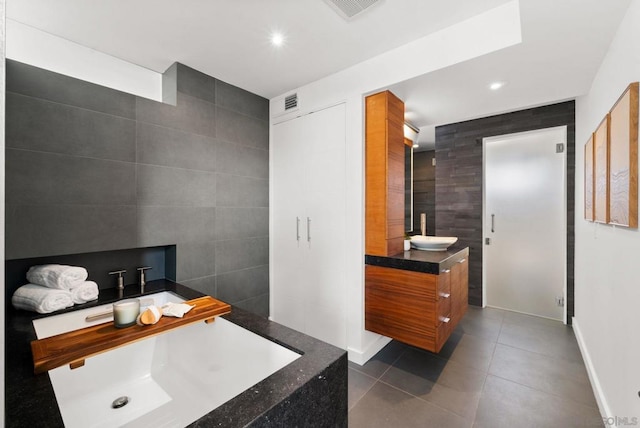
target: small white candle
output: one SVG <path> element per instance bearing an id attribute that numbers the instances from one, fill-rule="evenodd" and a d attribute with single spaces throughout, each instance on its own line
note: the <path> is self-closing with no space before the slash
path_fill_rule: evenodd
<path id="1" fill-rule="evenodd" d="M 128 327 L 135 324 L 140 311 L 140 303 L 139 299 L 126 299 L 113 304 L 114 322 L 115 328 L 121 328 Z"/>

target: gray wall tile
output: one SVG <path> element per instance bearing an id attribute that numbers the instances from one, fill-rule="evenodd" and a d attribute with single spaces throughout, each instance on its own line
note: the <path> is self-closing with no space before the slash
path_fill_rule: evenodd
<path id="1" fill-rule="evenodd" d="M 6 201 L 10 204 L 19 204 L 46 205 L 50 204 L 89 205 L 136 205 L 135 174 L 135 164 L 97 159 L 90 159 L 52 153 L 35 152 L 12 149 L 6 149 Z"/>
<path id="2" fill-rule="evenodd" d="M 217 121 L 217 137 L 223 140 L 251 147 L 260 148 L 267 150 L 269 147 L 268 128 L 269 126 L 267 121 L 253 118 L 221 107 L 216 107 Z"/>
<path id="3" fill-rule="evenodd" d="M 268 180 L 234 176 L 226 174 L 217 174 L 216 192 L 217 204 L 218 207 L 268 207 L 269 201 L 269 196 L 268 192 L 269 186 Z"/>
<path id="4" fill-rule="evenodd" d="M 6 60 L 6 75 L 7 91 L 95 111 L 131 119 L 135 119 L 135 96 L 130 94 L 35 67 L 11 60 Z"/>
<path id="5" fill-rule="evenodd" d="M 266 318 L 269 316 L 269 294 L 266 294 L 259 296 L 239 302 L 235 303 L 235 306 Z"/>
<path id="6" fill-rule="evenodd" d="M 6 147 L 16 148 L 106 159 L 135 162 L 135 121 L 114 116 L 7 92 L 6 121 Z"/>
<path id="7" fill-rule="evenodd" d="M 84 206 L 62 205 L 6 205 L 6 259 L 12 259 L 120 249 L 135 248 L 136 220 L 136 206 Z"/>
<path id="8" fill-rule="evenodd" d="M 135 97 L 46 71 L 15 63 L 13 67 L 13 90 L 26 94 L 10 93 L 8 102 L 7 207 L 7 255 L 20 258 L 165 245 L 172 247 L 167 253 L 166 275 L 207 294 L 216 295 L 218 273 L 227 299 L 239 302 L 247 309 L 267 315 L 269 307 L 268 252 L 268 101 L 227 84 L 219 83 L 217 90 L 215 79 L 179 64 L 170 67 L 163 81 L 163 90 L 171 87 L 175 106 Z M 223 141 L 216 137 L 216 90 L 219 102 L 223 107 Z M 134 114 L 135 121 L 114 116 Z"/>
<path id="9" fill-rule="evenodd" d="M 185 94 L 205 100 L 212 103 L 216 103 L 216 79 L 183 64 L 177 63 L 177 91 Z"/>
<path id="10" fill-rule="evenodd" d="M 215 275 L 215 242 L 211 241 L 202 243 L 182 243 L 177 245 L 176 258 L 177 256 L 177 281 L 189 280 Z"/>
<path id="11" fill-rule="evenodd" d="M 269 212 L 268 208 L 231 208 L 219 207 L 216 211 L 216 225 L 215 230 L 216 238 L 221 240 L 228 239 L 248 238 L 259 237 L 268 237 L 269 233 Z"/>
<path id="12" fill-rule="evenodd" d="M 136 100 L 136 105 L 137 121 L 142 122 L 149 123 L 211 137 L 215 137 L 216 131 L 216 114 L 214 105 L 201 99 L 186 95 L 182 93 L 178 93 L 176 106 L 169 105 L 139 97 Z"/>
<path id="13" fill-rule="evenodd" d="M 216 79 L 216 105 L 256 118 L 266 121 L 269 119 L 269 100 L 260 96 L 222 81 Z"/>
<path id="14" fill-rule="evenodd" d="M 267 150 L 241 146 L 231 143 L 219 142 L 216 163 L 216 171 L 219 172 L 242 176 L 268 179 L 269 175 L 269 153 Z"/>
<path id="15" fill-rule="evenodd" d="M 212 297 L 216 297 L 216 276 L 210 276 L 191 280 L 184 280 L 180 282 L 187 286 L 203 293 Z"/>
<path id="16" fill-rule="evenodd" d="M 216 273 L 219 274 L 268 264 L 269 260 L 268 253 L 268 238 L 255 238 L 253 239 L 242 239 L 219 241 L 216 242 L 216 253 L 215 257 L 216 267 Z"/>
<path id="17" fill-rule="evenodd" d="M 217 146 L 216 139 L 160 126 L 137 122 L 137 162 L 143 164 L 159 165 L 198 170 L 216 171 Z"/>
<path id="18" fill-rule="evenodd" d="M 260 295 L 269 293 L 269 269 L 268 265 L 253 268 L 221 274 L 217 276 L 217 297 L 221 300 L 233 304 Z"/>
<path id="19" fill-rule="evenodd" d="M 137 246 L 141 247 L 201 242 L 202 243 L 215 240 L 214 230 L 215 226 L 215 208 L 188 207 L 152 206 L 138 206 L 137 219 Z"/>
<path id="20" fill-rule="evenodd" d="M 157 205 L 215 207 L 216 174 L 212 172 L 174 168 L 168 167 L 137 164 L 137 191 L 138 205 Z"/>

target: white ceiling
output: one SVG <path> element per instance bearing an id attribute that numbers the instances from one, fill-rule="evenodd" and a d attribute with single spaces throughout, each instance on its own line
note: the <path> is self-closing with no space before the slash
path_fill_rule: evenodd
<path id="1" fill-rule="evenodd" d="M 163 72 L 176 60 L 220 79 L 269 98 L 314 81 L 502 4 L 508 0 L 383 0 L 348 22 L 322 0 L 45 0 L 7 0 L 7 17 L 19 22 L 156 71 Z M 286 38 L 284 47 L 278 49 L 270 45 L 269 38 L 273 30 L 280 30 Z"/>
<path id="2" fill-rule="evenodd" d="M 405 101 L 408 121 L 421 128 L 419 139 L 421 147 L 432 147 L 435 137 L 435 126 L 573 99 L 587 92 L 630 1 L 628 0 L 520 0 L 522 43 L 472 60 L 391 86 L 390 90 Z M 489 90 L 489 84 L 495 81 L 506 82 L 504 87 L 496 91 Z"/>
<path id="3" fill-rule="evenodd" d="M 505 3 L 508 0 L 383 0 L 351 21 L 344 20 L 322 0 L 56 0 L 7 0 L 8 18 L 161 73 L 177 61 L 268 98 L 279 95 Z M 587 92 L 630 0 L 520 0 L 522 44 L 394 85 L 390 89 L 405 101 L 408 121 L 421 128 L 420 141 L 432 140 L 435 126 L 574 98 Z M 269 36 L 274 29 L 285 34 L 285 44 L 280 50 L 270 45 Z M 488 91 L 489 83 L 497 80 L 507 82 L 500 91 Z"/>

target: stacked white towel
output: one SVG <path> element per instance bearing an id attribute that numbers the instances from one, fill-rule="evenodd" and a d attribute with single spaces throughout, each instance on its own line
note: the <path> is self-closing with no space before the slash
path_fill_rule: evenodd
<path id="1" fill-rule="evenodd" d="M 68 290 L 72 288 L 80 286 L 88 277 L 88 273 L 86 269 L 81 267 L 53 264 L 46 265 L 34 266 L 29 269 L 27 273 L 27 279 L 31 284 L 35 284 L 54 289 Z"/>
<path id="2" fill-rule="evenodd" d="M 71 293 L 73 302 L 75 304 L 82 304 L 94 300 L 98 299 L 99 292 L 98 285 L 93 281 L 83 281 L 80 285 L 70 288 L 69 291 Z"/>
<path id="3" fill-rule="evenodd" d="M 12 303 L 15 308 L 38 312 L 43 314 L 52 312 L 73 306 L 73 300 L 71 292 L 64 290 L 60 290 L 52 289 L 33 284 L 26 284 L 17 289 L 12 298 Z"/>
<path id="4" fill-rule="evenodd" d="M 97 299 L 99 292 L 97 284 L 92 281 L 87 281 L 88 273 L 85 268 L 73 266 L 50 264 L 31 267 L 27 273 L 28 284 L 17 289 L 12 298 L 12 302 L 15 308 L 33 311 L 41 313 L 48 313 L 67 308 L 76 304 L 82 304 Z"/>

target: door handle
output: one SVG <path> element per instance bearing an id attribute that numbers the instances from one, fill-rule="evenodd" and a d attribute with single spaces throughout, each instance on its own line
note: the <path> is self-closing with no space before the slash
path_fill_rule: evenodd
<path id="1" fill-rule="evenodd" d="M 310 242 L 311 240 L 311 236 L 310 232 L 311 228 L 311 221 L 310 217 L 307 217 L 307 241 Z"/>
<path id="2" fill-rule="evenodd" d="M 300 221 L 299 217 L 296 217 L 296 238 L 298 242 L 300 239 L 300 235 L 299 231 Z"/>
<path id="3" fill-rule="evenodd" d="M 495 214 L 491 214 L 491 232 L 494 233 L 495 231 Z"/>

